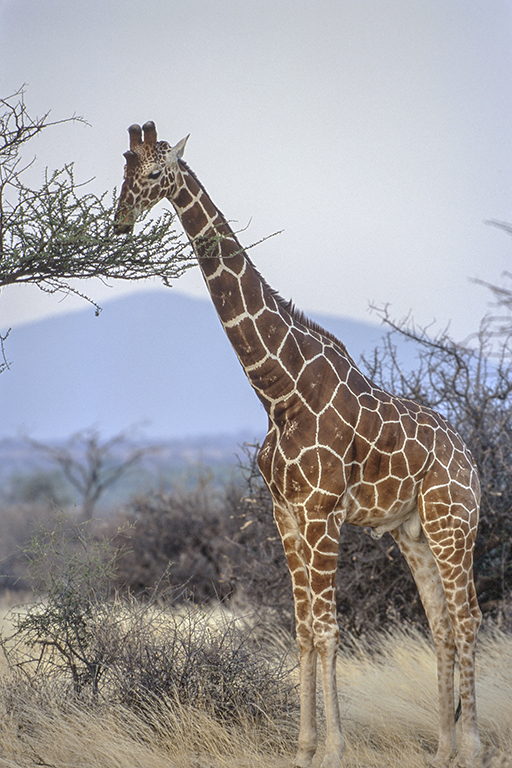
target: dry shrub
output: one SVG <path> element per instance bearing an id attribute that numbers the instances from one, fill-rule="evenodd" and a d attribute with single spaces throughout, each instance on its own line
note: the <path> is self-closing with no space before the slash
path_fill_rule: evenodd
<path id="1" fill-rule="evenodd" d="M 114 545 L 122 550 L 117 562 L 117 587 L 138 594 L 149 594 L 156 588 L 180 588 L 180 593 L 199 603 L 212 599 L 223 599 L 232 592 L 232 584 L 225 577 L 225 566 L 232 548 L 230 538 L 236 527 L 222 505 L 222 493 L 214 488 L 209 477 L 201 477 L 194 489 L 183 491 L 176 489 L 172 494 L 158 492 L 136 498 L 115 518 L 114 523 L 119 532 L 113 538 Z"/>
<path id="2" fill-rule="evenodd" d="M 8 674 L 0 678 L 0 766 L 30 768 L 35 764 L 66 768 L 72 765 L 81 768 L 129 768 L 174 766 L 178 768 L 241 768 L 282 768 L 291 764 L 296 735 L 297 712 L 269 707 L 266 718 L 218 718 L 209 706 L 196 706 L 165 695 L 144 704 L 144 708 L 128 706 L 101 696 L 95 701 L 78 699 L 49 679 L 31 681 Z M 437 735 L 435 660 L 432 647 L 419 632 L 392 632 L 353 642 L 351 651 L 338 655 L 338 671 L 343 727 L 348 742 L 344 763 L 348 768 L 387 768 L 392 764 L 408 768 L 424 768 L 426 755 L 434 751 Z M 483 634 L 478 657 L 477 686 L 483 746 L 481 768 L 511 768 L 512 738 L 510 715 L 512 708 L 512 640 L 507 634 L 496 630 Z M 207 617 L 211 632 L 219 631 L 232 617 L 218 619 L 213 612 Z M 266 643 L 257 651 L 271 666 L 274 650 Z M 157 635 L 162 614 L 156 613 L 153 628 Z M 187 619 L 189 629 L 195 626 L 197 613 Z M 296 670 L 290 670 L 290 683 L 296 680 Z M 318 765 L 323 755 L 320 747 Z"/>
<path id="3" fill-rule="evenodd" d="M 297 702 L 294 687 L 289 678 L 289 666 L 281 651 L 266 645 L 263 654 L 261 642 L 245 623 L 222 612 L 213 612 L 192 606 L 182 607 L 179 612 L 159 609 L 132 601 L 124 623 L 121 641 L 115 639 L 116 653 L 111 665 L 108 685 L 109 696 L 140 713 L 152 711 L 156 701 L 165 701 L 207 712 L 212 717 L 224 722 L 259 721 L 296 714 Z M 113 634 L 119 636 L 117 622 L 104 633 L 106 643 L 111 644 Z"/>
<path id="4" fill-rule="evenodd" d="M 173 612 L 157 605 L 156 596 L 142 603 L 129 596 L 113 598 L 111 584 L 115 562 L 107 542 L 99 542 L 89 532 L 86 523 L 69 529 L 66 520 L 60 529 L 41 532 L 31 543 L 31 573 L 42 597 L 32 605 L 10 611 L 10 633 L 1 635 L 0 644 L 10 670 L 23 674 L 35 686 L 59 686 L 72 700 L 95 703 L 100 700 L 119 703 L 142 713 L 152 709 L 155 701 L 165 698 L 198 709 L 203 709 L 220 720 L 265 719 L 274 711 L 288 712 L 296 708 L 295 694 L 288 682 L 287 667 L 278 655 L 254 653 L 256 637 L 242 622 L 228 619 L 212 622 L 209 611 L 190 605 Z"/>

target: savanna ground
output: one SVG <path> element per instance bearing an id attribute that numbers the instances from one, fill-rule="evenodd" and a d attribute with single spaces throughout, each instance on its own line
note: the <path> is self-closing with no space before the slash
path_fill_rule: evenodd
<path id="1" fill-rule="evenodd" d="M 267 672 L 281 682 L 273 691 L 268 677 L 262 674 L 260 712 L 252 714 L 241 701 L 240 711 L 219 716 L 214 698 L 223 696 L 220 683 L 210 691 L 210 700 L 181 701 L 171 693 L 136 704 L 106 691 L 96 699 L 74 696 L 63 680 L 24 679 L 3 663 L 0 682 L 0 765 L 12 768 L 28 768 L 33 766 L 111 768 L 226 766 L 261 766 L 290 766 L 297 729 L 295 686 L 297 681 L 296 654 L 292 638 L 282 631 L 268 629 L 259 636 L 258 626 L 249 632 L 250 616 L 237 620 L 251 652 L 266 659 Z M 423 766 L 435 747 L 437 730 L 435 658 L 430 644 L 422 632 L 395 627 L 361 644 L 354 642 L 350 652 L 340 651 L 338 662 L 339 688 L 344 729 L 347 740 L 346 766 L 361 768 L 399 765 L 408 768 Z M 499 630 L 483 632 L 479 647 L 478 666 L 479 715 L 484 745 L 482 766 L 504 768 L 512 765 L 512 639 Z M 176 620 L 161 613 L 153 632 L 203 632 L 207 623 L 211 639 L 224 637 L 228 626 L 233 629 L 234 616 L 219 608 L 210 612 L 192 610 L 192 618 Z M 321 748 L 314 764 L 318 766 L 322 755 Z"/>
<path id="2" fill-rule="evenodd" d="M 297 654 L 290 617 L 291 597 L 284 563 L 260 485 L 239 496 L 232 487 L 219 500 L 206 481 L 187 493 L 139 499 L 120 517 L 99 523 L 79 523 L 62 514 L 40 509 L 37 524 L 16 562 L 27 561 L 11 584 L 33 585 L 33 595 L 6 591 L 2 615 L 3 654 L 0 669 L 0 767 L 101 768 L 190 768 L 281 767 L 292 765 L 298 731 Z M 340 552 L 340 576 L 352 573 L 353 608 L 341 583 L 338 604 L 348 606 L 338 664 L 338 679 L 343 725 L 347 741 L 346 768 L 376 768 L 399 765 L 405 768 L 424 766 L 435 751 L 437 735 L 436 657 L 405 574 L 386 541 L 375 543 L 363 532 L 349 532 Z M 512 768 L 512 637 L 507 631 L 506 610 L 497 619 L 488 616 L 479 642 L 477 680 L 478 709 L 483 741 L 481 768 Z M 154 569 L 166 562 L 172 566 L 157 579 Z M 25 597 L 29 601 L 13 609 L 9 606 Z M 322 760 L 321 745 L 314 766 Z M 120 522 L 123 531 L 111 535 Z"/>

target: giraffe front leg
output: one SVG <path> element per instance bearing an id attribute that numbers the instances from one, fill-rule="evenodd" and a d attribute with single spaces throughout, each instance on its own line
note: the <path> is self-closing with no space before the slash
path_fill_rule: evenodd
<path id="1" fill-rule="evenodd" d="M 339 632 L 334 605 L 330 612 L 325 611 L 325 605 L 318 606 L 323 612 L 319 615 L 315 609 L 319 603 L 324 603 L 324 596 L 313 598 L 313 613 L 314 641 L 320 660 L 322 675 L 326 729 L 325 754 L 320 768 L 340 768 L 345 748 L 345 741 L 342 733 L 341 726 L 336 676 L 336 666 L 339 641 Z M 334 599 L 334 588 L 332 594 Z"/>
<path id="2" fill-rule="evenodd" d="M 326 732 L 325 754 L 320 768 L 340 768 L 342 764 L 342 757 L 345 751 L 345 741 L 341 729 L 341 723 L 336 678 L 336 663 L 339 638 L 339 632 L 336 626 L 336 629 L 328 630 L 323 629 L 321 634 L 316 635 L 315 642 L 321 661 L 326 725 Z"/>
<path id="3" fill-rule="evenodd" d="M 317 749 L 316 694 L 316 678 L 317 654 L 321 664 L 326 726 L 325 754 L 320 768 L 340 768 L 345 745 L 341 727 L 336 679 L 336 664 L 339 634 L 334 611 L 329 619 L 325 612 L 325 594 L 312 594 L 311 605 L 301 599 L 302 589 L 294 590 L 298 620 L 297 625 L 297 637 L 300 650 L 300 716 L 299 747 L 294 765 L 298 768 L 308 768 Z"/>
<path id="4" fill-rule="evenodd" d="M 331 513 L 325 521 L 311 520 L 307 529 L 308 544 L 311 549 L 309 570 L 311 589 L 314 644 L 319 656 L 321 665 L 326 725 L 326 733 L 325 754 L 320 768 L 340 768 L 345 748 L 345 741 L 342 733 L 336 677 L 336 666 L 339 641 L 339 631 L 336 614 L 335 583 L 338 555 L 338 546 L 341 521 L 341 516 Z"/>
<path id="5" fill-rule="evenodd" d="M 298 743 L 298 749 L 294 763 L 295 768 L 309 768 L 317 749 L 318 740 L 317 734 L 316 699 L 316 678 L 317 654 L 313 642 L 311 629 L 307 630 L 298 623 L 297 628 L 297 638 L 300 651 L 300 725 Z"/>
<path id="6" fill-rule="evenodd" d="M 309 768 L 317 749 L 316 683 L 317 654 L 313 641 L 311 602 L 311 594 L 308 571 L 304 562 L 303 538 L 295 517 L 286 509 L 274 502 L 274 516 L 282 541 L 291 577 L 295 611 L 296 633 L 300 656 L 300 722 L 298 742 L 298 751 L 294 761 L 295 768 Z"/>

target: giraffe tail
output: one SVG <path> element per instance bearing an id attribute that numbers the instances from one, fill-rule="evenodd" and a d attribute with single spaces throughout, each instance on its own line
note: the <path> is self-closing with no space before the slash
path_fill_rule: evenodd
<path id="1" fill-rule="evenodd" d="M 461 697 L 459 693 L 459 698 L 457 707 L 455 711 L 454 720 L 455 718 L 455 723 L 457 723 L 461 715 L 462 710 L 461 703 Z"/>

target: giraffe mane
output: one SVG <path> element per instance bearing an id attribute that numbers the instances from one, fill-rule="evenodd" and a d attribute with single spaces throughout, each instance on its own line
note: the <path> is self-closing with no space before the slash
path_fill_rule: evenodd
<path id="1" fill-rule="evenodd" d="M 316 322 L 312 320 L 302 311 L 297 309 L 293 301 L 285 299 L 274 289 L 270 287 L 264 278 L 260 276 L 262 282 L 271 293 L 280 307 L 296 322 L 302 325 L 307 329 L 319 334 L 336 345 L 344 356 L 350 357 L 346 347 L 335 335 Z"/>

